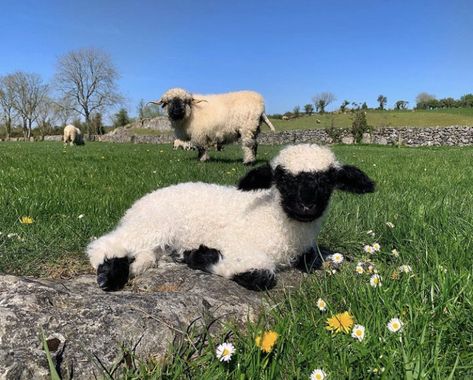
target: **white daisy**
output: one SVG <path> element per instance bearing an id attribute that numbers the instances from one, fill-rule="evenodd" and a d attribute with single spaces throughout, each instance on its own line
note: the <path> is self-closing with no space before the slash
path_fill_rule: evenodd
<path id="1" fill-rule="evenodd" d="M 408 273 L 412 272 L 412 267 L 409 265 L 402 265 L 398 268 L 399 272 L 404 273 Z"/>
<path id="2" fill-rule="evenodd" d="M 357 265 L 355 269 L 356 273 L 361 274 L 365 273 L 364 272 L 364 269 L 362 265 Z"/>
<path id="3" fill-rule="evenodd" d="M 316 303 L 317 306 L 320 311 L 326 311 L 326 306 L 327 306 L 325 301 L 323 299 L 319 298 Z"/>
<path id="4" fill-rule="evenodd" d="M 397 249 L 393 249 L 391 252 L 392 256 L 397 257 L 399 257 L 399 251 L 398 253 Z"/>
<path id="5" fill-rule="evenodd" d="M 332 255 L 331 254 L 330 259 L 331 261 L 336 264 L 340 264 L 344 261 L 344 257 L 343 255 L 339 253 L 336 253 Z"/>
<path id="6" fill-rule="evenodd" d="M 365 335 L 365 327 L 361 325 L 355 325 L 353 328 L 351 336 L 354 338 L 360 340 L 358 341 L 362 341 L 364 339 Z"/>
<path id="7" fill-rule="evenodd" d="M 321 369 L 315 369 L 311 374 L 310 376 L 310 380 L 324 380 L 327 376 L 325 372 Z"/>
<path id="8" fill-rule="evenodd" d="M 395 227 L 395 225 L 394 224 L 390 222 L 387 222 L 385 223 L 387 227 L 391 228 L 391 229 Z"/>
<path id="9" fill-rule="evenodd" d="M 370 285 L 373 287 L 378 287 L 382 286 L 381 278 L 382 277 L 377 274 L 373 274 L 370 279 Z"/>
<path id="10" fill-rule="evenodd" d="M 219 360 L 223 362 L 229 362 L 231 359 L 232 354 L 236 351 L 232 343 L 222 343 L 217 347 L 216 351 L 216 355 Z"/>
<path id="11" fill-rule="evenodd" d="M 363 248 L 363 250 L 367 253 L 371 254 L 375 253 L 375 251 L 373 247 L 369 245 L 365 245 Z"/>
<path id="12" fill-rule="evenodd" d="M 393 318 L 388 322 L 387 327 L 390 331 L 394 333 L 402 331 L 403 323 L 400 319 L 397 318 Z"/>
<path id="13" fill-rule="evenodd" d="M 377 252 L 380 251 L 381 247 L 379 243 L 374 243 L 372 246 L 372 248 L 375 249 L 373 250 Z"/>
<path id="14" fill-rule="evenodd" d="M 78 219 L 82 219 L 85 215 L 84 214 L 80 214 L 78 217 Z"/>

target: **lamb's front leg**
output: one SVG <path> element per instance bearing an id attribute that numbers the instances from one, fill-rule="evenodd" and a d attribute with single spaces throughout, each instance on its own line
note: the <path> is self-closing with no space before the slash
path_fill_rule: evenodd
<path id="1" fill-rule="evenodd" d="M 120 290 L 124 287 L 130 278 L 142 272 L 156 263 L 156 254 L 150 249 L 139 249 L 131 244 L 115 231 L 96 240 L 89 244 L 87 248 L 87 252 L 90 262 L 97 272 L 97 283 L 103 290 L 110 291 Z"/>

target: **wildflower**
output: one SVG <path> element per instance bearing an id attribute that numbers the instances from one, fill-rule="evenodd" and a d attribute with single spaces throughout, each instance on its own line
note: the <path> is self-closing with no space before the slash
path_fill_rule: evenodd
<path id="1" fill-rule="evenodd" d="M 32 224 L 34 221 L 32 217 L 28 216 L 22 216 L 20 219 L 20 223 L 23 224 Z"/>
<path id="2" fill-rule="evenodd" d="M 400 273 L 397 271 L 393 271 L 391 275 L 391 279 L 394 280 L 398 280 L 400 276 L 399 277 Z"/>
<path id="3" fill-rule="evenodd" d="M 385 223 L 387 227 L 391 228 L 391 229 L 395 227 L 395 225 L 394 224 L 390 222 L 387 222 Z"/>
<path id="4" fill-rule="evenodd" d="M 255 342 L 256 346 L 260 348 L 263 352 L 270 353 L 275 345 L 279 335 L 276 331 L 269 330 L 263 333 L 263 334 L 256 337 Z"/>
<path id="5" fill-rule="evenodd" d="M 327 376 L 325 372 L 321 369 L 315 369 L 311 374 L 310 376 L 310 380 L 324 380 Z"/>
<path id="6" fill-rule="evenodd" d="M 82 219 L 85 215 L 84 214 L 80 214 L 78 217 L 78 219 Z"/>
<path id="7" fill-rule="evenodd" d="M 371 236 L 374 237 L 375 236 L 375 232 L 372 230 L 368 230 L 366 233 Z"/>
<path id="8" fill-rule="evenodd" d="M 391 252 L 392 256 L 397 257 L 399 257 L 399 253 L 398 253 L 397 249 L 393 249 Z"/>
<path id="9" fill-rule="evenodd" d="M 374 243 L 372 246 L 373 249 L 375 249 L 373 250 L 377 252 L 380 251 L 381 247 L 379 244 L 380 243 Z"/>
<path id="10" fill-rule="evenodd" d="M 339 253 L 334 253 L 336 254 L 330 255 L 330 259 L 333 263 L 337 264 L 341 264 L 344 260 L 344 256 L 343 255 Z"/>
<path id="11" fill-rule="evenodd" d="M 316 303 L 319 310 L 322 311 L 326 311 L 326 303 L 323 299 L 319 298 Z"/>
<path id="12" fill-rule="evenodd" d="M 378 287 L 382 286 L 381 279 L 381 277 L 377 274 L 373 274 L 370 279 L 370 285 L 373 287 Z"/>
<path id="13" fill-rule="evenodd" d="M 223 362 L 228 362 L 230 361 L 232 356 L 235 351 L 233 344 L 229 343 L 222 343 L 217 347 L 216 351 L 216 355 L 219 360 Z"/>
<path id="14" fill-rule="evenodd" d="M 344 333 L 348 333 L 352 327 L 354 323 L 353 316 L 348 313 L 350 312 L 343 312 L 345 313 L 340 313 L 327 319 L 326 323 L 327 323 L 326 329 L 333 332 L 337 333 L 343 331 Z"/>
<path id="15" fill-rule="evenodd" d="M 375 249 L 373 247 L 369 245 L 365 245 L 363 248 L 363 250 L 367 253 L 371 254 L 375 253 Z"/>
<path id="16" fill-rule="evenodd" d="M 402 265 L 398 268 L 399 272 L 404 273 L 408 273 L 412 272 L 412 267 L 409 265 Z"/>
<path id="17" fill-rule="evenodd" d="M 390 331 L 394 333 L 402 331 L 403 323 L 400 319 L 397 318 L 393 318 L 388 322 L 387 327 Z"/>
<path id="18" fill-rule="evenodd" d="M 365 327 L 361 325 L 355 325 L 353 328 L 351 336 L 359 341 L 361 341 L 364 339 L 365 335 Z"/>
<path id="19" fill-rule="evenodd" d="M 358 274 L 362 274 L 364 273 L 364 269 L 362 265 L 358 264 L 355 269 L 355 270 Z"/>
<path id="20" fill-rule="evenodd" d="M 8 235 L 7 233 L 7 238 L 9 238 L 9 239 L 14 237 L 18 237 L 20 236 L 16 233 L 9 233 Z"/>
<path id="21" fill-rule="evenodd" d="M 377 273 L 377 269 L 373 266 L 375 265 L 369 264 L 368 267 L 368 273 L 372 274 L 373 273 L 377 274 L 375 273 Z"/>

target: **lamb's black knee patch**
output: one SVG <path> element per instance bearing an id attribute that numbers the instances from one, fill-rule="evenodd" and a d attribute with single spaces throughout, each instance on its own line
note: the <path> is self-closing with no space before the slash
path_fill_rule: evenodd
<path id="1" fill-rule="evenodd" d="M 127 256 L 122 258 L 117 258 L 105 259 L 104 263 L 100 265 L 97 270 L 97 282 L 101 289 L 108 291 L 114 291 L 119 290 L 123 288 L 127 282 L 129 277 L 129 272 L 130 260 Z"/>
<path id="2" fill-rule="evenodd" d="M 197 269 L 205 271 L 208 271 L 210 266 L 218 262 L 222 256 L 219 250 L 214 249 L 207 247 L 204 245 L 200 245 L 198 249 L 186 251 L 184 253 L 184 257 L 183 261 L 192 269 Z"/>
<path id="3" fill-rule="evenodd" d="M 253 290 L 259 291 L 272 289 L 276 285 L 277 281 L 274 272 L 264 269 L 257 269 L 246 272 L 237 274 L 233 276 L 232 280 L 236 282 L 240 285 L 248 289 Z"/>
<path id="4" fill-rule="evenodd" d="M 327 248 L 323 247 L 319 247 L 319 249 L 311 248 L 298 257 L 296 259 L 293 263 L 293 266 L 297 269 L 303 272 L 310 273 L 316 270 L 321 269 L 324 261 L 326 257 L 333 253 Z"/>

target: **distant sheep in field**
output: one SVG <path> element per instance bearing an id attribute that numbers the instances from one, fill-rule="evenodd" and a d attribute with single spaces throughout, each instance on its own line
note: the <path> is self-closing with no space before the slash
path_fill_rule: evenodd
<path id="1" fill-rule="evenodd" d="M 240 137 L 244 154 L 243 161 L 246 165 L 255 162 L 257 150 L 257 136 L 262 122 L 266 123 L 272 131 L 276 131 L 264 112 L 264 101 L 262 96 L 258 93 L 250 91 L 244 91 L 210 95 L 194 95 L 181 88 L 173 88 L 164 93 L 159 100 L 151 102 L 167 108 L 167 113 L 177 138 L 184 141 L 189 141 L 198 149 L 198 158 L 202 161 L 209 160 L 208 151 L 209 147 L 215 146 L 219 151 L 221 146 L 235 141 Z"/>
<path id="2" fill-rule="evenodd" d="M 64 144 L 70 143 L 71 146 L 75 144 L 76 145 L 84 145 L 84 142 L 82 134 L 79 128 L 78 128 L 73 125 L 69 124 L 64 127 L 64 137 L 63 135 Z"/>
<path id="3" fill-rule="evenodd" d="M 103 290 L 119 290 L 126 284 L 129 278 L 137 275 L 158 262 L 161 256 L 166 254 L 194 269 L 200 269 L 232 280 L 249 289 L 256 290 L 271 289 L 276 283 L 276 271 L 292 266 L 311 272 L 323 263 L 315 242 L 327 212 L 331 196 L 335 189 L 360 194 L 374 192 L 375 184 L 367 175 L 354 166 L 341 164 L 330 149 L 312 144 L 301 144 L 284 148 L 271 162 L 252 169 L 240 180 L 238 186 L 226 186 L 196 182 L 183 183 L 159 189 L 141 198 L 128 210 L 115 229 L 89 244 L 86 250 L 91 263 L 97 273 L 97 282 Z"/>
<path id="4" fill-rule="evenodd" d="M 173 143 L 173 149 L 176 150 L 180 149 L 187 150 L 193 150 L 196 148 L 188 141 L 183 141 L 179 139 L 175 139 Z"/>
<path id="5" fill-rule="evenodd" d="M 282 118 L 282 120 L 289 120 L 289 117 L 287 115 L 283 115 Z"/>

